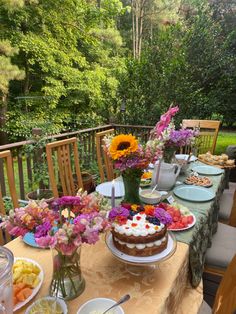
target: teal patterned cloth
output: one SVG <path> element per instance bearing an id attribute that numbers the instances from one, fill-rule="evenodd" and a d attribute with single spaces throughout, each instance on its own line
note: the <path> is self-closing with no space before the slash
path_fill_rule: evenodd
<path id="1" fill-rule="evenodd" d="M 188 208 L 195 215 L 196 219 L 196 224 L 190 229 L 184 231 L 178 232 L 174 232 L 176 237 L 177 241 L 183 242 L 189 245 L 190 255 L 189 253 L 190 276 L 190 280 L 193 287 L 197 287 L 201 281 L 204 267 L 205 256 L 207 248 L 211 246 L 212 235 L 217 231 L 218 216 L 219 206 L 219 201 L 220 197 L 228 183 L 228 177 L 224 170 L 224 172 L 222 175 L 210 176 L 208 177 L 213 181 L 213 186 L 209 188 L 216 194 L 215 198 L 211 201 L 205 202 L 192 202 L 183 200 L 175 196 L 171 190 L 169 194 L 171 194 L 177 202 L 182 204 Z M 184 182 L 185 178 L 190 174 L 190 170 L 186 175 L 182 175 L 178 177 L 178 182 Z M 198 161 L 191 164 L 192 168 L 198 165 L 206 165 Z M 116 200 L 116 205 L 120 204 L 121 200 L 120 198 Z M 120 177 L 115 180 L 122 180 Z"/>
<path id="2" fill-rule="evenodd" d="M 201 280 L 203 272 L 204 266 L 205 256 L 207 248 L 211 246 L 212 235 L 217 231 L 218 216 L 219 206 L 219 200 L 222 193 L 227 183 L 225 172 L 221 175 L 213 176 L 209 176 L 213 183 L 213 185 L 210 189 L 214 191 L 216 195 L 212 201 L 199 203 L 195 202 L 185 201 L 179 198 L 172 194 L 175 200 L 180 203 L 189 208 L 190 211 L 195 215 L 196 219 L 196 223 L 194 227 L 188 230 L 179 232 L 175 232 L 176 237 L 177 241 L 183 242 L 189 244 L 189 248 L 190 252 L 189 257 L 191 283 L 193 287 L 197 287 Z M 188 175 L 183 176 L 179 176 L 178 179 L 182 183 Z M 193 165 L 201 165 L 201 162 L 197 162 Z"/>

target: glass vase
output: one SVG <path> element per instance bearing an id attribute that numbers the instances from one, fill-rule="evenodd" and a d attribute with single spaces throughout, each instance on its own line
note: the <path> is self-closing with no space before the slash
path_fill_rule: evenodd
<path id="1" fill-rule="evenodd" d="M 139 190 L 141 178 L 143 171 L 142 171 L 139 169 L 128 169 L 122 173 L 122 178 L 123 178 L 125 194 L 123 202 L 131 204 L 141 204 L 141 202 L 139 196 Z"/>
<path id="2" fill-rule="evenodd" d="M 165 163 L 176 163 L 175 152 L 176 154 L 176 148 L 174 147 L 168 147 L 164 149 L 163 154 L 163 158 Z"/>
<path id="3" fill-rule="evenodd" d="M 85 287 L 85 281 L 82 275 L 81 270 L 80 263 L 81 247 L 78 247 L 76 251 L 75 251 L 70 255 L 65 255 L 60 252 L 56 248 L 52 249 L 53 261 L 53 276 L 50 287 L 50 295 L 52 296 L 61 298 L 65 300 L 70 300 L 75 298 L 80 295 L 84 291 Z"/>

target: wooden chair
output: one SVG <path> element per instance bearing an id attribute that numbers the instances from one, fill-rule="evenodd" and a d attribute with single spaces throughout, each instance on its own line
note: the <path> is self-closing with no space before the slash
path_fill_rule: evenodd
<path id="1" fill-rule="evenodd" d="M 13 205 L 14 208 L 17 208 L 19 206 L 18 199 L 16 191 L 13 166 L 12 158 L 10 150 L 7 150 L 5 151 L 0 152 L 0 160 L 1 160 L 6 163 L 6 172 L 8 181 L 9 189 Z M 5 242 L 9 242 L 11 239 L 10 235 L 6 232 L 4 230 L 4 234 L 0 228 L 0 245 L 4 245 Z M 6 214 L 4 203 L 1 190 L 1 186 L 0 188 L 0 216 Z"/>
<path id="2" fill-rule="evenodd" d="M 213 154 L 214 154 L 216 143 L 220 125 L 220 121 L 212 120 L 183 120 L 181 125 L 185 128 L 193 128 L 197 127 L 200 128 L 200 136 L 197 138 L 196 145 L 198 148 L 198 154 L 201 153 L 205 153 L 209 151 Z M 188 147 L 186 148 L 185 149 L 185 153 L 189 153 L 190 148 Z"/>
<path id="3" fill-rule="evenodd" d="M 234 227 L 236 227 L 236 190 L 235 188 L 233 189 L 228 189 L 224 190 L 224 191 L 220 198 L 220 209 L 218 214 L 219 220 L 220 221 Z"/>
<path id="4" fill-rule="evenodd" d="M 79 163 L 77 139 L 75 137 L 68 139 L 62 140 L 50 143 L 46 145 L 46 152 L 50 182 L 54 197 L 57 198 L 59 197 L 59 193 L 57 185 L 56 174 L 57 169 L 59 173 L 58 177 L 59 177 L 63 195 L 75 195 L 76 193 L 75 184 L 73 179 L 72 162 L 72 153 L 73 151 L 75 173 L 77 178 L 78 188 L 83 188 L 83 184 Z M 55 152 L 56 158 L 55 162 L 53 162 Z"/>
<path id="5" fill-rule="evenodd" d="M 236 307 L 236 294 L 235 296 L 236 290 L 236 255 L 235 255 L 228 266 L 223 278 L 220 283 L 219 287 L 217 291 L 213 307 L 213 311 L 205 301 L 204 300 L 198 314 L 205 314 L 209 313 L 218 314 L 231 314 L 235 313 Z"/>
<path id="6" fill-rule="evenodd" d="M 102 146 L 104 145 L 103 140 L 106 135 L 111 135 L 114 133 L 114 129 L 110 129 L 108 130 L 96 133 L 96 144 L 97 160 L 99 169 L 100 177 L 101 182 L 104 182 L 106 180 L 110 181 L 114 179 L 114 172 L 112 162 L 110 158 L 104 150 Z"/>

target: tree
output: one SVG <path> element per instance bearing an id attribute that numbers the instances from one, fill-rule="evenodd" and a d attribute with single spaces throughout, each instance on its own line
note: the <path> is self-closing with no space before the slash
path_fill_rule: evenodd
<path id="1" fill-rule="evenodd" d="M 98 10 L 96 1 L 50 0 L 37 3 L 27 2 L 24 6 L 13 11 L 1 6 L 2 23 L 7 31 L 1 35 L 10 38 L 11 42 L 19 48 L 19 53 L 15 60 L 19 67 L 25 71 L 25 78 L 21 84 L 14 83 L 10 89 L 14 105 L 10 105 L 8 115 L 15 119 L 17 126 L 22 125 L 23 117 L 28 121 L 34 121 L 36 126 L 38 121 L 52 119 L 63 128 L 63 125 L 67 125 L 74 115 L 96 111 L 100 114 L 102 108 L 106 107 L 106 118 L 109 118 L 109 107 L 113 106 L 113 102 L 118 82 L 116 78 L 116 73 L 122 65 L 122 60 L 119 56 L 122 52 L 122 40 L 116 26 L 117 17 L 123 12 L 122 3 L 118 0 L 106 0 L 100 1 Z M 24 101 L 19 102 L 16 108 L 13 96 L 27 96 Z M 41 104 L 38 103 L 39 95 L 41 99 Z M 9 119 L 7 124 L 12 127 Z"/>
<path id="2" fill-rule="evenodd" d="M 2 41 L 0 37 L 0 144 L 6 144 L 7 139 L 6 133 L 2 131 L 5 127 L 7 108 L 7 100 L 9 89 L 9 82 L 12 80 L 20 80 L 24 78 L 24 71 L 20 70 L 16 65 L 12 64 L 12 57 L 18 53 L 18 49 L 11 46 L 9 40 L 3 40 Z M 9 9 L 13 9 L 17 7 L 22 7 L 24 3 L 22 0 L 5 0 L 3 5 Z"/>

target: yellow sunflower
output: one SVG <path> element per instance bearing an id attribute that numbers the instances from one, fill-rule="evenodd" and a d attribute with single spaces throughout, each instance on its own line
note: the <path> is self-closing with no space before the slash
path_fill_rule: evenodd
<path id="1" fill-rule="evenodd" d="M 120 157 L 124 157 L 128 155 L 137 151 L 138 147 L 138 142 L 136 138 L 130 134 L 128 135 L 122 134 L 117 136 L 116 136 L 112 139 L 111 144 L 109 149 L 112 159 L 116 160 L 120 158 Z"/>

